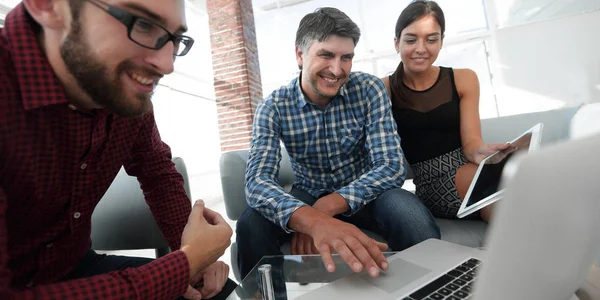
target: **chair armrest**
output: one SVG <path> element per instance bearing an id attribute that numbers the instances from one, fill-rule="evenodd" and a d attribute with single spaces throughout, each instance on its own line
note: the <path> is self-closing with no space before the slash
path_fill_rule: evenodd
<path id="1" fill-rule="evenodd" d="M 155 249 L 160 256 L 169 252 L 169 247 L 146 202 L 137 178 L 128 175 L 122 167 L 111 185 L 94 210 L 92 217 L 92 225 L 91 236 L 93 249 L 109 251 L 114 250 Z M 174 156 L 173 161 L 177 170 L 182 176 L 184 180 L 184 187 L 189 199 L 190 191 L 187 170 L 183 159 Z"/>

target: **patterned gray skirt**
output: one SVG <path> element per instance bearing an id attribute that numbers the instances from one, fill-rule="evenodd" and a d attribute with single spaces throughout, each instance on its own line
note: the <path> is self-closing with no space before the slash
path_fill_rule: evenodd
<path id="1" fill-rule="evenodd" d="M 456 189 L 455 178 L 457 170 L 468 162 L 467 158 L 463 154 L 462 147 L 452 151 L 431 159 L 411 165 L 411 168 L 415 174 L 414 183 L 416 187 L 416 195 L 420 198 L 435 217 L 446 218 L 456 218 L 456 214 L 461 204 L 461 201 Z"/>

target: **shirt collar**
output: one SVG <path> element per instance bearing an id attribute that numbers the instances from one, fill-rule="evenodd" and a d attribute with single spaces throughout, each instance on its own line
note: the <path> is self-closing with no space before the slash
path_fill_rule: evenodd
<path id="1" fill-rule="evenodd" d="M 305 106 L 310 102 L 306 97 L 303 92 L 301 88 L 301 84 L 302 72 L 300 72 L 298 76 L 292 84 L 296 92 L 295 95 L 297 95 L 297 104 L 299 108 L 303 108 Z M 347 91 L 346 87 L 348 82 L 347 82 L 342 85 L 342 86 L 338 95 L 335 96 L 333 100 L 335 100 L 335 98 L 340 97 L 344 102 L 346 99 Z"/>
<path id="2" fill-rule="evenodd" d="M 296 79 L 295 78 L 294 88 L 296 91 L 295 95 L 297 95 L 297 104 L 299 108 L 302 108 L 306 106 L 309 102 L 303 92 L 301 88 L 301 77 L 302 73 L 300 71 L 300 73 Z"/>
<path id="3" fill-rule="evenodd" d="M 4 32 L 8 41 L 8 46 L 14 65 L 24 107 L 27 110 L 33 109 L 56 104 L 67 104 L 67 98 L 63 87 L 53 70 L 45 54 L 42 50 L 36 38 L 36 27 L 39 26 L 31 17 L 26 10 L 22 2 L 18 5 L 7 15 L 4 26 Z"/>

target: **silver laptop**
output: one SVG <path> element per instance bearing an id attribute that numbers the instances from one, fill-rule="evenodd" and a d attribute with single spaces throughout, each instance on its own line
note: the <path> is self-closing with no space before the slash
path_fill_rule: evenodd
<path id="1" fill-rule="evenodd" d="M 390 269 L 378 278 L 371 278 L 365 273 L 353 274 L 307 293 L 296 299 L 465 299 L 488 300 L 527 299 L 562 300 L 577 299 L 573 294 L 584 282 L 592 261 L 600 249 L 600 183 L 600 162 L 597 158 L 597 151 L 600 147 L 600 135 L 594 137 L 566 143 L 538 151 L 533 154 L 516 156 L 505 168 L 503 179 L 506 184 L 503 201 L 497 206 L 487 239 L 487 246 L 485 251 L 458 245 L 439 240 L 428 240 L 399 253 L 389 258 Z"/>
<path id="2" fill-rule="evenodd" d="M 511 145 L 506 149 L 493 154 L 481 161 L 476 172 L 465 197 L 457 213 L 458 218 L 462 218 L 487 206 L 502 198 L 503 188 L 500 188 L 500 183 L 503 170 L 512 157 L 518 154 L 531 152 L 536 150 L 540 147 L 543 127 L 543 123 L 538 123 L 508 143 Z"/>

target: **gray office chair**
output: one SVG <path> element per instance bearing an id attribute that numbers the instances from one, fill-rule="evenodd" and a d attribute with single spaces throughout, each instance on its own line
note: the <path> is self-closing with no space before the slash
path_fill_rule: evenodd
<path id="1" fill-rule="evenodd" d="M 137 178 L 128 175 L 122 168 L 105 194 L 95 209 L 92 218 L 92 248 L 96 250 L 112 251 L 119 250 L 154 249 L 157 258 L 165 255 L 170 252 L 168 244 L 158 226 L 145 200 Z M 189 199 L 191 194 L 186 166 L 182 158 L 173 157 L 178 172 L 184 177 L 184 187 Z"/>

